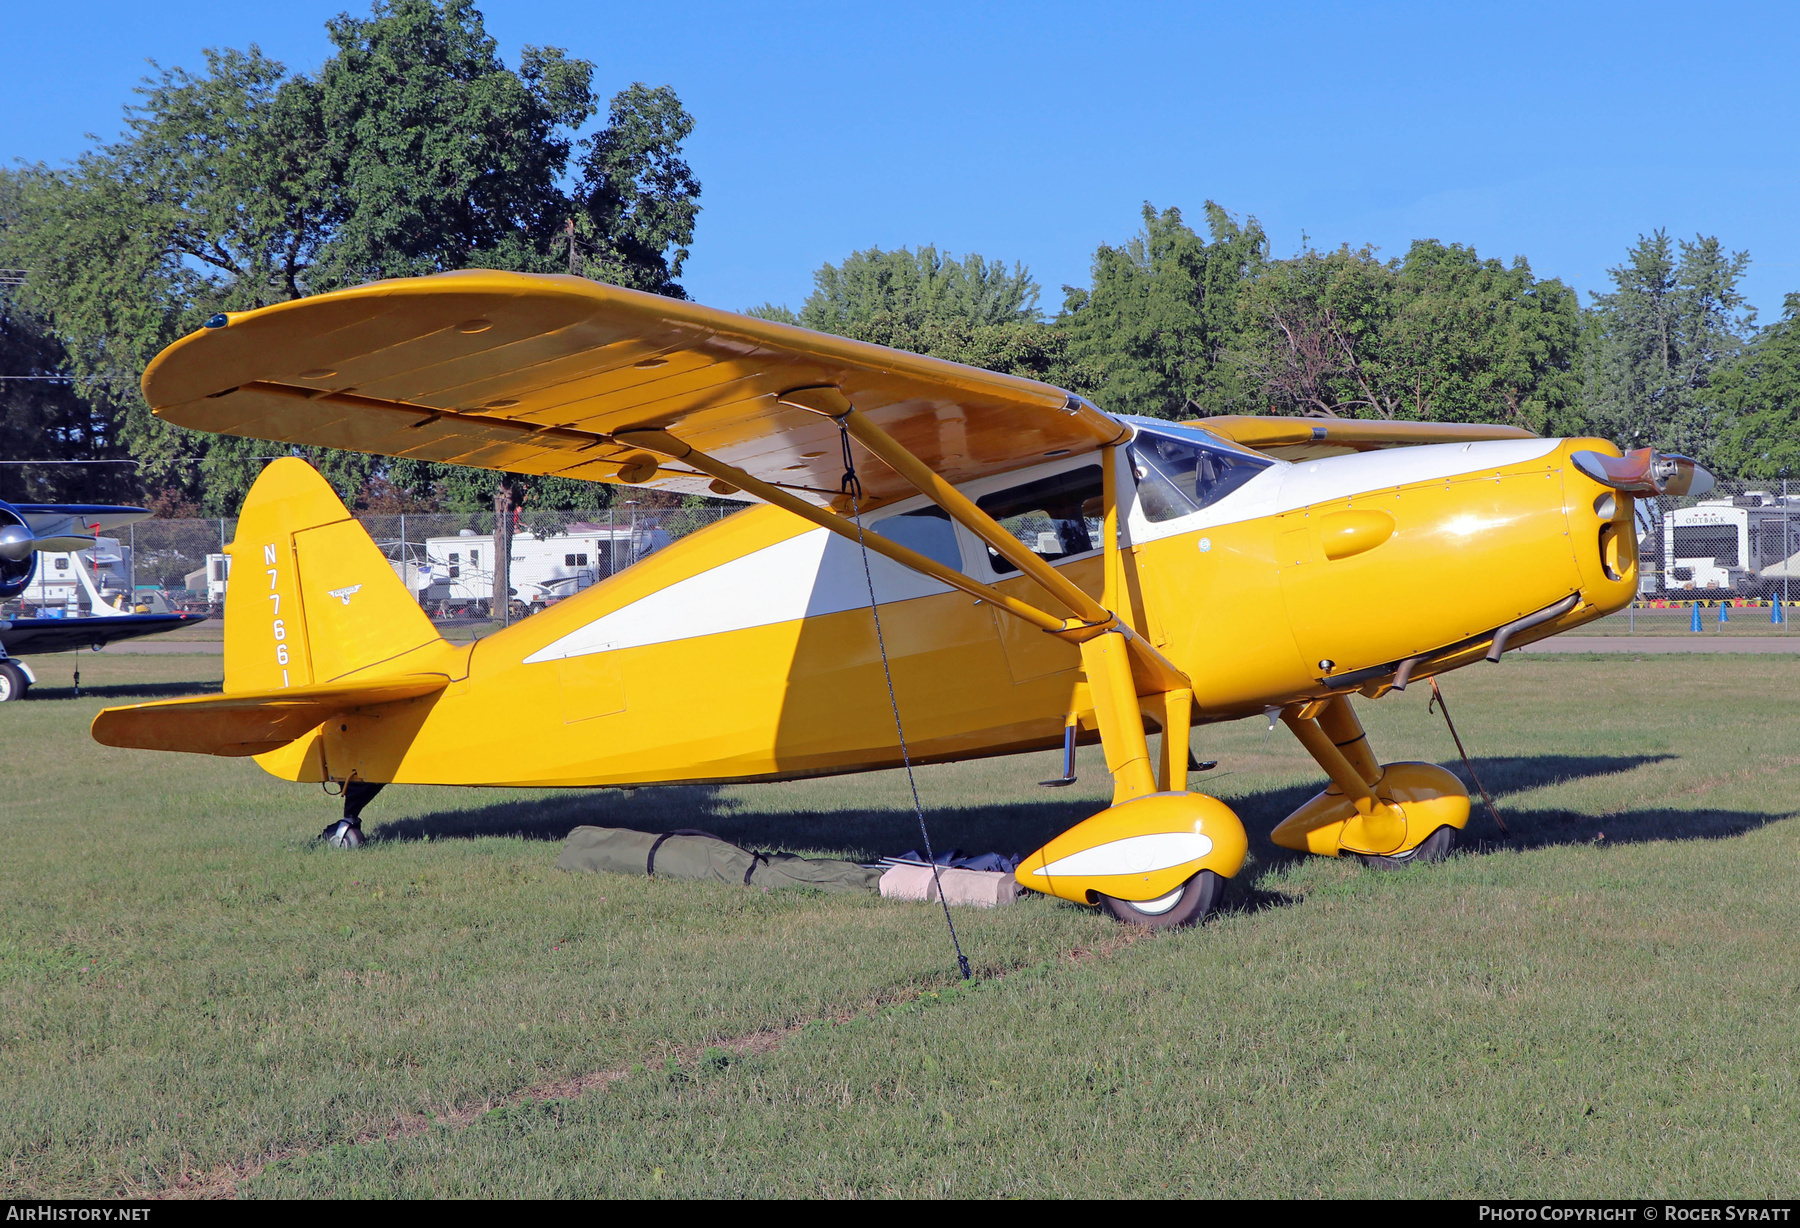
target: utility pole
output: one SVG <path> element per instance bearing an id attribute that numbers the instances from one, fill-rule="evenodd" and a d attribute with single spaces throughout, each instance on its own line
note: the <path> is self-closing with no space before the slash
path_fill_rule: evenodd
<path id="1" fill-rule="evenodd" d="M 566 219 L 565 233 L 568 250 L 568 271 L 570 275 L 577 275 L 576 233 L 574 220 L 572 216 Z"/>
<path id="2" fill-rule="evenodd" d="M 495 527 L 493 538 L 493 584 L 492 607 L 493 617 L 504 627 L 510 624 L 510 555 L 512 542 L 511 517 L 513 502 L 510 482 L 502 480 L 497 487 L 494 495 Z"/>
<path id="3" fill-rule="evenodd" d="M 637 500 L 626 501 L 630 510 L 630 532 L 628 548 L 628 557 L 627 566 L 631 565 L 637 561 L 636 512 Z"/>

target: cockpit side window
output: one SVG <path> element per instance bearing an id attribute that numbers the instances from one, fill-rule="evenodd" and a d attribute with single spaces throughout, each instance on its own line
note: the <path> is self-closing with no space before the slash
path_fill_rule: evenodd
<path id="1" fill-rule="evenodd" d="M 1155 524 L 1197 512 L 1230 494 L 1274 462 L 1234 450 L 1213 449 L 1185 440 L 1141 429 L 1130 446 L 1133 473 L 1137 484 L 1138 499 L 1147 520 Z"/>
<path id="2" fill-rule="evenodd" d="M 963 565 L 954 527 L 947 513 L 937 506 L 929 505 L 913 511 L 887 517 L 875 522 L 870 528 L 873 532 L 898 544 L 905 546 L 954 570 L 963 570 Z"/>
<path id="3" fill-rule="evenodd" d="M 1048 562 L 1099 549 L 1102 544 L 1103 480 L 1101 468 L 1093 464 L 983 496 L 977 506 Z M 1019 569 L 988 546 L 989 561 L 996 574 L 1013 574 Z"/>

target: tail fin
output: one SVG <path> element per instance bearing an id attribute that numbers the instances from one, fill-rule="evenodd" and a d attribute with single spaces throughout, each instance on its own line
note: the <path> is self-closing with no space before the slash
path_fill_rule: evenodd
<path id="1" fill-rule="evenodd" d="M 228 694 L 320 686 L 441 639 L 437 631 L 376 546 L 321 475 L 302 459 L 284 458 L 272 462 L 257 479 L 244 504 L 232 547 L 232 570 L 226 599 L 224 691 Z"/>

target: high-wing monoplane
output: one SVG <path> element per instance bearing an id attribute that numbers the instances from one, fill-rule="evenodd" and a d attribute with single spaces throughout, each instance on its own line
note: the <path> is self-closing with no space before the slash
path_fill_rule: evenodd
<path id="1" fill-rule="evenodd" d="M 156 414 L 186 428 L 759 502 L 525 621 L 469 645 L 444 641 L 325 482 L 297 458 L 270 463 L 247 498 L 233 547 L 223 694 L 105 710 L 92 730 L 107 745 L 249 757 L 288 781 L 345 781 L 347 799 L 387 784 L 614 786 L 786 779 L 1031 751 L 1099 741 L 1113 782 L 1113 803 L 1028 856 L 1016 872 L 1023 885 L 1157 927 L 1203 917 L 1245 860 L 1246 833 L 1228 805 L 1189 788 L 1189 727 L 1264 713 L 1284 720 L 1331 782 L 1273 830 L 1277 844 L 1321 854 L 1425 860 L 1443 855 L 1470 814 L 1466 788 L 1441 766 L 1378 760 L 1352 706 L 1621 609 L 1637 586 L 1633 499 L 1710 482 L 1689 460 L 1589 439 L 1546 439 L 1506 426 L 1228 416 L 1183 424 L 1113 415 L 1056 387 L 579 279 L 473 271 L 380 283 L 212 320 L 155 359 L 142 383 Z"/>
<path id="2" fill-rule="evenodd" d="M 68 614 L 61 609 L 31 617 L 0 618 L 0 702 L 23 699 L 37 678 L 20 655 L 102 647 L 107 643 L 161 632 L 204 620 L 205 614 L 136 612 L 135 606 L 107 604 L 80 553 L 93 550 L 100 534 L 150 517 L 150 511 L 141 508 L 105 505 L 69 504 L 0 504 L 0 602 L 25 594 L 38 570 L 40 554 L 66 553 L 71 575 L 88 596 L 88 614 Z"/>

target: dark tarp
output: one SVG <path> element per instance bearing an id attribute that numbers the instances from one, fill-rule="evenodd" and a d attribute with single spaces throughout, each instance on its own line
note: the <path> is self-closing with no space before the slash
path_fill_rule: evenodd
<path id="1" fill-rule="evenodd" d="M 706 833 L 689 831 L 659 835 L 624 829 L 584 826 L 572 830 L 555 866 L 568 871 L 609 872 L 729 883 L 766 889 L 809 887 L 827 891 L 878 890 L 884 866 L 869 868 L 853 862 L 805 858 L 783 853 L 754 853 Z"/>

